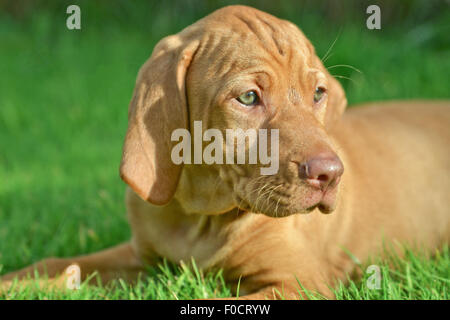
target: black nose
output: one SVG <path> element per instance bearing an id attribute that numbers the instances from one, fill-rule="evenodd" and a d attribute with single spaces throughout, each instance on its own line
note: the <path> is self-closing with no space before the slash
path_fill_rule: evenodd
<path id="1" fill-rule="evenodd" d="M 338 184 L 341 176 L 344 170 L 343 164 L 337 155 L 333 153 L 324 153 L 310 159 L 303 163 L 299 165 L 299 177 L 307 181 L 311 186 L 325 190 L 329 187 L 332 187 Z"/>

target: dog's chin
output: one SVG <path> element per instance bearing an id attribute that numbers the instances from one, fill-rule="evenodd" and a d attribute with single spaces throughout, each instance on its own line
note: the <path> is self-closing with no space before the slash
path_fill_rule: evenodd
<path id="1" fill-rule="evenodd" d="M 320 193 L 316 193 L 310 194 L 305 200 L 304 195 L 291 196 L 287 199 L 280 199 L 269 197 L 261 201 L 257 201 L 253 202 L 242 198 L 236 195 L 236 202 L 240 210 L 248 211 L 259 214 L 263 214 L 267 216 L 276 218 L 285 217 L 297 214 L 308 214 L 317 209 L 324 214 L 330 214 L 336 209 L 336 200 L 337 188 L 324 194 Z"/>
<path id="2" fill-rule="evenodd" d="M 289 206 L 285 208 L 279 208 L 279 210 L 274 211 L 273 209 L 267 208 L 261 208 L 257 210 L 252 210 L 253 213 L 263 214 L 269 217 L 279 218 L 294 215 L 302 215 L 309 214 L 317 209 L 319 211 L 323 214 L 329 214 L 333 212 L 335 208 L 334 204 L 332 205 L 321 203 L 308 207 L 294 206 Z M 249 209 L 240 208 L 247 211 Z"/>
<path id="3" fill-rule="evenodd" d="M 250 211 L 257 214 L 262 214 L 269 217 L 276 218 L 280 218 L 287 217 L 293 215 L 301 215 L 308 214 L 312 212 L 316 209 L 319 208 L 319 205 L 315 205 L 310 207 L 305 208 L 305 207 L 290 206 L 286 207 L 282 206 L 279 207 L 279 210 L 273 210 L 273 208 L 260 208 L 256 209 L 240 208 L 244 210 Z"/>
<path id="4" fill-rule="evenodd" d="M 238 206 L 241 210 L 254 213 L 261 214 L 269 217 L 276 218 L 281 218 L 286 217 L 297 214 L 308 214 L 312 212 L 317 209 L 321 212 L 326 214 L 330 213 L 334 210 L 334 206 L 330 206 L 329 204 L 320 202 L 316 204 L 309 206 L 304 206 L 294 202 L 287 204 L 283 204 L 277 203 L 275 206 L 273 205 L 264 206 L 256 203 L 249 203 L 240 199 Z"/>

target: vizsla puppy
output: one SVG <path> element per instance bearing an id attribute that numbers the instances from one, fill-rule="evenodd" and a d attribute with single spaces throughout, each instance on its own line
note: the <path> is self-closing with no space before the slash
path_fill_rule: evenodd
<path id="1" fill-rule="evenodd" d="M 133 236 L 129 242 L 101 252 L 69 259 L 48 259 L 24 270 L 4 276 L 2 280 L 22 277 L 36 268 L 40 272 L 46 271 L 53 278 L 74 262 L 80 266 L 83 277 L 95 271 L 106 281 L 118 277 L 132 280 L 148 265 L 153 265 L 161 256 L 175 262 L 193 258 L 202 269 L 223 268 L 226 279 L 234 289 L 241 278 L 239 296 L 251 299 L 276 298 L 275 288 L 287 298 L 298 298 L 299 280 L 306 289 L 316 290 L 328 297 L 333 297 L 329 287 L 355 269 L 355 263 L 345 251 L 349 251 L 364 263 L 370 255 L 380 254 L 384 241 L 394 241 L 432 250 L 449 241 L 450 203 L 448 195 L 450 188 L 450 106 L 448 102 L 394 102 L 354 108 L 344 113 L 346 98 L 340 84 L 328 73 L 308 40 L 295 25 L 249 7 L 231 6 L 219 10 L 172 36 L 166 37 L 158 43 L 149 59 L 140 70 L 129 111 L 129 127 L 126 135 L 120 172 L 122 178 L 129 186 L 126 199 Z M 193 129 L 194 121 L 202 121 L 204 129 L 279 129 L 279 171 L 273 175 L 260 175 L 261 164 L 175 164 L 171 159 L 172 148 L 179 142 L 170 140 L 175 129 Z"/>

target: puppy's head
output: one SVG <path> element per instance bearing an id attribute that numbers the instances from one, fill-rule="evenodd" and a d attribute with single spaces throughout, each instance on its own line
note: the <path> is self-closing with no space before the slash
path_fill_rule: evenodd
<path id="1" fill-rule="evenodd" d="M 151 203 L 159 205 L 167 204 L 174 196 L 187 211 L 209 214 L 217 214 L 238 207 L 272 216 L 284 216 L 296 213 L 306 213 L 317 207 L 324 213 L 331 212 L 335 206 L 339 180 L 344 168 L 335 151 L 328 133 L 346 107 L 345 95 L 339 83 L 329 74 L 315 54 L 313 47 L 300 30 L 292 24 L 251 8 L 240 6 L 222 8 L 175 35 L 165 38 L 158 43 L 149 59 L 140 70 L 129 112 L 129 126 L 125 141 L 120 175 L 137 194 Z M 267 154 L 277 161 L 277 171 L 264 176 L 261 169 L 268 165 L 260 163 L 240 163 L 223 161 L 210 164 L 175 164 L 171 156 L 174 146 L 179 142 L 171 140 L 174 129 L 187 129 L 194 135 L 195 124 L 202 123 L 202 130 L 214 129 L 225 138 L 227 130 L 258 130 L 267 134 L 268 146 Z M 245 152 L 249 151 L 252 142 L 250 137 L 245 142 Z M 225 139 L 222 148 L 227 147 Z"/>

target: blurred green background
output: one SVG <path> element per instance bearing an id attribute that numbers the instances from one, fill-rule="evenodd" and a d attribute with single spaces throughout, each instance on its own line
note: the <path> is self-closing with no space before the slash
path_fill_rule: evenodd
<path id="1" fill-rule="evenodd" d="M 138 69 L 151 53 L 153 47 L 160 38 L 178 31 L 219 7 L 238 2 L 230 1 L 102 1 L 0 1 L 0 259 L 1 273 L 18 268 L 47 256 L 68 256 L 95 251 L 126 240 L 131 234 L 127 225 L 123 198 L 125 187 L 118 175 L 122 144 L 127 124 L 127 111 Z M 346 91 L 350 104 L 376 100 L 415 98 L 449 99 L 450 45 L 449 41 L 450 21 L 449 2 L 433 0 L 419 1 L 261 1 L 239 1 L 296 23 L 315 45 L 319 57 L 328 56 L 325 62 L 332 74 L 338 76 Z M 366 9 L 369 4 L 377 4 L 381 7 L 382 30 L 366 29 Z M 81 30 L 67 30 L 66 25 L 66 7 L 77 3 L 81 8 Z"/>

